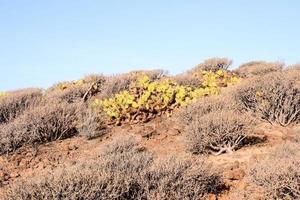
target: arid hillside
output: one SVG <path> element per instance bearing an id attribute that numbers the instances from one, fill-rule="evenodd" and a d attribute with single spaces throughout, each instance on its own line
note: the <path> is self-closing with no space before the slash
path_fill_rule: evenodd
<path id="1" fill-rule="evenodd" d="M 137 71 L 112 76 L 90 75 L 75 81 L 61 82 L 47 89 L 31 88 L 14 91 L 0 92 L 0 199 L 7 200 L 73 199 L 80 200 L 113 199 L 117 200 L 132 199 L 154 200 L 183 199 L 192 200 L 207 199 L 211 200 L 286 199 L 300 200 L 300 65 L 287 66 L 283 63 L 258 61 L 243 64 L 234 70 L 230 70 L 231 60 L 224 58 L 211 58 L 184 73 L 172 76 L 162 70 Z"/>

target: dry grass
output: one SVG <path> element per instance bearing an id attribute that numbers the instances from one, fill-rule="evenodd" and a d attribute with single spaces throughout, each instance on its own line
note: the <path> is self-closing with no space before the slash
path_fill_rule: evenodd
<path id="1" fill-rule="evenodd" d="M 277 72 L 282 70 L 284 65 L 284 63 L 278 62 L 273 62 L 257 61 L 254 61 L 250 62 L 243 64 L 237 69 L 235 71 L 239 76 L 243 77 L 247 77 L 247 78 L 255 76 L 259 76 L 267 74 L 273 72 Z"/>
<path id="2" fill-rule="evenodd" d="M 229 153 L 241 147 L 243 141 L 249 134 L 249 130 L 252 125 L 250 120 L 245 116 L 239 113 L 223 110 L 225 111 L 220 111 L 212 112 L 201 117 L 193 119 L 187 129 L 186 137 L 187 139 L 187 144 L 190 151 L 197 154 L 202 153 L 211 153 L 215 155 L 219 155 L 224 152 Z"/>
<path id="3" fill-rule="evenodd" d="M 206 199 L 208 193 L 217 193 L 222 184 L 219 176 L 207 165 L 203 161 L 193 162 L 190 160 L 186 161 L 170 160 L 162 164 L 157 165 L 154 163 L 152 154 L 144 150 L 136 141 L 131 138 L 122 138 L 103 148 L 105 149 L 97 160 L 79 163 L 72 167 L 56 170 L 53 174 L 45 176 L 40 176 L 11 185 L 6 191 L 5 197 L 7 200 L 40 199 L 84 199 L 88 200 L 101 199 L 191 199 Z"/>
<path id="4" fill-rule="evenodd" d="M 77 133 L 76 124 L 78 120 L 78 104 L 57 103 L 53 103 L 45 106 L 38 106 L 27 111 L 14 120 L 7 124 L 2 125 L 0 128 L 0 152 L 3 153 L 14 151 L 18 148 L 26 144 L 35 145 L 55 140 L 67 138 L 72 136 Z"/>
<path id="5" fill-rule="evenodd" d="M 276 123 L 282 126 L 287 126 L 294 123 L 299 123 L 300 119 L 300 85 L 296 82 L 299 75 L 281 72 L 274 72 L 276 73 L 271 73 L 264 76 L 254 78 L 248 80 L 238 88 L 238 90 L 236 93 L 236 100 L 240 103 L 242 108 L 250 112 L 259 118 L 269 122 L 272 124 Z"/>
<path id="6" fill-rule="evenodd" d="M 42 95 L 42 91 L 39 89 L 22 89 L 24 90 L 20 90 L 12 92 L 7 93 L 7 95 L 3 97 L 0 97 L 0 124 L 9 122 L 9 121 L 14 119 L 15 118 L 27 109 L 36 105 L 41 99 Z"/>

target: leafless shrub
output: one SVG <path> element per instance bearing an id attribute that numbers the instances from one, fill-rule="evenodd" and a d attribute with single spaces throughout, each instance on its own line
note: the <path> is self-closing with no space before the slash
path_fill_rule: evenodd
<path id="1" fill-rule="evenodd" d="M 226 58 L 212 58 L 205 60 L 203 63 L 199 64 L 191 70 L 187 72 L 192 74 L 196 72 L 203 71 L 212 71 L 214 72 L 220 69 L 223 70 L 227 70 L 232 63 L 232 60 L 230 60 Z"/>
<path id="2" fill-rule="evenodd" d="M 45 100 L 48 104 L 50 100 L 54 101 L 54 102 L 58 100 L 62 102 L 72 103 L 82 101 L 82 99 L 84 95 L 88 89 L 88 85 L 79 86 L 73 85 L 72 85 L 67 88 L 63 90 L 55 90 L 46 94 L 45 99 Z"/>
<path id="3" fill-rule="evenodd" d="M 187 129 L 187 135 L 186 133 L 188 147 L 190 151 L 197 154 L 209 152 L 215 155 L 219 155 L 225 152 L 230 153 L 238 148 L 242 145 L 242 141 L 248 136 L 249 129 L 251 126 L 251 121 L 247 118 L 239 113 L 231 111 L 218 111 L 216 112 L 212 112 L 202 117 L 197 118 L 192 121 L 191 122 Z"/>
<path id="4" fill-rule="evenodd" d="M 111 97 L 111 96 L 124 90 L 128 90 L 130 86 L 130 84 L 138 79 L 141 75 L 142 74 L 148 75 L 151 80 L 155 80 L 165 75 L 165 72 L 161 70 L 150 70 L 146 71 L 135 71 L 124 74 L 112 76 L 107 78 L 107 80 L 103 86 L 103 88 L 101 96 L 104 98 L 106 98 Z"/>
<path id="5" fill-rule="evenodd" d="M 92 139 L 103 136 L 104 135 L 108 132 L 108 127 L 106 121 L 106 115 L 101 112 L 92 111 L 92 110 L 88 108 L 84 108 L 83 112 L 81 114 L 80 119 L 81 123 L 79 126 L 79 130 L 80 134 L 85 136 L 88 139 Z"/>
<path id="6" fill-rule="evenodd" d="M 42 90 L 38 89 L 24 89 L 22 90 L 15 91 L 13 92 L 9 92 L 7 96 L 1 97 L 0 98 L 0 124 L 2 123 L 6 123 L 13 119 L 30 107 L 35 105 L 41 100 L 42 94 Z"/>
<path id="7" fill-rule="evenodd" d="M 89 74 L 91 75 L 87 75 L 81 79 L 85 82 L 83 83 L 89 84 L 93 84 L 91 83 L 98 82 L 99 80 L 103 80 L 100 82 L 105 82 L 105 81 L 107 77 L 102 74 Z"/>
<path id="8" fill-rule="evenodd" d="M 150 80 L 154 81 L 155 80 L 160 79 L 160 78 L 165 76 L 169 73 L 167 71 L 159 69 L 155 69 L 157 70 L 140 70 L 129 72 L 128 74 L 135 76 L 141 76 L 139 75 L 144 74 L 148 76 L 149 76 Z"/>
<path id="9" fill-rule="evenodd" d="M 258 161 L 252 165 L 247 174 L 246 179 L 250 185 L 249 189 L 243 191 L 239 191 L 245 199 L 253 199 L 252 196 L 259 191 L 260 195 L 260 199 L 288 199 L 293 200 L 300 199 L 300 167 L 299 146 L 292 143 L 287 143 L 276 148 L 274 152 L 265 159 L 261 161 Z"/>
<path id="10" fill-rule="evenodd" d="M 208 193 L 217 193 L 218 188 L 221 183 L 220 177 L 206 164 L 202 161 L 194 162 L 190 160 L 184 161 L 170 160 L 163 164 L 155 165 L 153 159 L 153 155 L 141 148 L 140 144 L 132 138 L 122 138 L 113 142 L 102 149 L 107 149 L 94 161 L 89 160 L 76 164 L 75 166 L 57 170 L 50 175 L 45 176 L 43 175 L 11 185 L 6 190 L 5 198 L 8 200 L 39 199 L 133 199 L 155 199 L 155 197 L 160 197 L 160 199 L 204 199 Z"/>
<path id="11" fill-rule="evenodd" d="M 142 199 L 145 194 L 142 188 L 140 177 L 141 171 L 148 168 L 152 162 L 152 156 L 147 152 L 136 152 L 134 148 L 138 144 L 131 139 L 129 139 L 122 141 L 125 147 L 120 149 L 124 151 L 115 151 L 116 140 L 109 146 L 107 147 L 107 151 L 103 152 L 101 156 L 96 160 L 77 164 L 76 166 L 58 170 L 52 175 L 44 177 L 36 177 L 35 179 L 13 186 L 7 190 L 7 199 L 16 199 L 14 200 L 23 199 L 97 199 Z"/>
<path id="12" fill-rule="evenodd" d="M 244 77 L 251 77 L 259 75 L 264 75 L 273 72 L 281 71 L 283 69 L 284 63 L 278 62 L 273 62 L 257 61 L 253 61 L 251 62 L 250 62 L 243 64 L 237 69 L 235 71 L 239 76 Z"/>
<path id="13" fill-rule="evenodd" d="M 145 177 L 144 179 L 148 188 L 155 188 L 155 190 L 149 190 L 149 199 L 158 199 L 165 200 L 172 199 L 177 200 L 186 199 L 190 200 L 197 199 L 207 199 L 208 194 L 218 194 L 223 184 L 221 179 L 216 170 L 212 168 L 212 166 L 204 162 L 202 158 L 200 159 L 194 159 L 190 158 L 182 159 L 176 159 L 173 157 L 165 161 L 156 163 L 149 171 L 145 173 Z"/>
<path id="14" fill-rule="evenodd" d="M 193 76 L 190 74 L 181 74 L 177 75 L 171 78 L 174 80 L 174 81 L 180 85 L 183 85 L 193 87 L 198 87 L 200 86 L 202 82 L 201 83 L 201 78 L 194 76 Z"/>
<path id="15" fill-rule="evenodd" d="M 186 107 L 181 108 L 178 112 L 174 115 L 178 122 L 181 123 L 183 122 L 184 124 L 188 125 L 193 121 L 203 116 L 212 112 L 218 112 L 224 110 L 236 110 L 236 104 L 232 95 L 228 93 L 229 94 L 222 94 L 218 96 L 210 96 L 201 98 Z"/>
<path id="16" fill-rule="evenodd" d="M 296 63 L 298 64 L 291 65 L 286 67 L 286 70 L 300 70 L 300 63 Z"/>
<path id="17" fill-rule="evenodd" d="M 72 103 L 82 101 L 84 97 L 86 99 L 85 100 L 101 92 L 102 87 L 105 81 L 106 81 L 106 77 L 102 75 L 89 75 L 78 81 L 68 82 L 64 82 L 56 84 L 47 90 L 46 93 L 45 101 L 49 102 L 50 100 L 56 101 L 58 100 L 63 102 Z"/>
<path id="18" fill-rule="evenodd" d="M 258 117 L 271 123 L 272 124 L 276 123 L 285 126 L 295 123 L 299 123 L 300 119 L 300 88 L 298 83 L 296 83 L 294 75 L 288 73 L 279 72 L 273 73 L 263 76 L 250 79 L 243 84 L 240 85 L 236 94 L 236 98 L 237 100 L 245 110 L 249 111 Z"/>
<path id="19" fill-rule="evenodd" d="M 76 125 L 78 116 L 77 113 L 78 105 L 74 104 L 60 103 L 56 103 L 43 106 L 38 106 L 27 111 L 11 122 L 0 127 L 0 153 L 4 153 L 13 151 L 22 146 L 26 144 L 34 145 L 60 139 L 62 139 L 73 136 L 77 133 Z"/>

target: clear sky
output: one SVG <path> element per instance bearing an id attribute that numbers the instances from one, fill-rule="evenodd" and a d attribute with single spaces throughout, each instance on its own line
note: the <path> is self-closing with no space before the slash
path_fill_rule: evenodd
<path id="1" fill-rule="evenodd" d="M 300 61 L 300 1 L 296 0 L 163 0 L 51 0 L 0 0 L 0 91 L 33 86 L 38 87 L 47 87 L 58 81 L 77 79 L 87 74 L 94 73 L 114 74 L 137 69 L 148 69 L 159 68 L 166 69 L 173 73 L 178 73 L 194 66 L 207 58 L 214 57 L 227 57 L 234 60 L 234 66 L 252 60 L 276 60 L 294 63 Z"/>

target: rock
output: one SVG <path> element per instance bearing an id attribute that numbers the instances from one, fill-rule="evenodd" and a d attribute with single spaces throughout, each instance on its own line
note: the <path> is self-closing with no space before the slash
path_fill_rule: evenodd
<path id="1" fill-rule="evenodd" d="M 12 178 L 16 178 L 20 176 L 20 174 L 16 172 L 14 172 L 10 174 L 11 179 Z"/>

